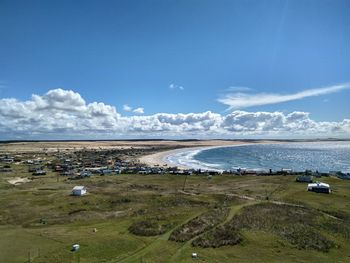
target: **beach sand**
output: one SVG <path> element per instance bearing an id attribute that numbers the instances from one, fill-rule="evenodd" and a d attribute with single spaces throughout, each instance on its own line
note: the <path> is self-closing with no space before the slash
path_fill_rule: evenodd
<path id="1" fill-rule="evenodd" d="M 167 166 L 171 167 L 176 166 L 181 169 L 189 169 L 192 167 L 184 166 L 180 166 L 172 164 L 166 161 L 166 157 L 172 155 L 176 154 L 180 152 L 197 150 L 204 149 L 220 147 L 234 146 L 252 144 L 271 143 L 275 143 L 275 141 L 230 141 L 212 140 L 209 141 L 198 141 L 198 144 L 193 144 L 193 146 L 189 146 L 177 149 L 159 152 L 152 154 L 143 156 L 138 159 L 140 162 L 145 164 L 149 166 L 158 166 L 162 167 Z"/>
<path id="2" fill-rule="evenodd" d="M 130 157 L 130 160 L 134 158 L 140 162 L 150 166 L 176 166 L 173 164 L 169 164 L 164 161 L 165 157 L 169 155 L 175 154 L 181 151 L 193 150 L 211 147 L 231 146 L 244 144 L 273 143 L 280 142 L 282 141 L 256 140 L 124 140 L 118 141 L 51 141 L 29 142 L 18 142 L 4 143 L 0 145 L 0 154 L 20 154 L 54 152 L 58 151 L 62 152 L 66 152 L 82 150 L 99 150 L 122 149 L 138 149 L 139 156 Z M 145 149 L 143 156 L 142 149 Z M 181 168 L 189 168 L 187 167 L 178 167 Z"/>
<path id="3" fill-rule="evenodd" d="M 126 149 L 138 149 L 155 147 L 158 148 L 165 147 L 172 148 L 185 147 L 208 146 L 235 144 L 237 141 L 219 140 L 185 140 L 181 141 L 165 140 L 121 140 L 117 141 L 50 141 L 28 142 L 13 142 L 0 144 L 0 153 L 20 153 L 43 152 L 55 152 L 58 150 L 63 151 L 82 150 L 84 149 L 91 150 Z"/>

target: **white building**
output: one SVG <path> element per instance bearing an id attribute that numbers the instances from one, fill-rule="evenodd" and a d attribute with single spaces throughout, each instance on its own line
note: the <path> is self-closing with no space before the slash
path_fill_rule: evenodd
<path id="1" fill-rule="evenodd" d="M 72 191 L 72 195 L 77 196 L 81 196 L 86 194 L 87 192 L 87 188 L 86 190 L 85 186 L 75 186 Z"/>
<path id="2" fill-rule="evenodd" d="M 307 190 L 310 191 L 321 193 L 329 193 L 331 192 L 330 185 L 325 183 L 319 182 L 315 182 L 317 183 L 312 183 L 308 184 Z"/>

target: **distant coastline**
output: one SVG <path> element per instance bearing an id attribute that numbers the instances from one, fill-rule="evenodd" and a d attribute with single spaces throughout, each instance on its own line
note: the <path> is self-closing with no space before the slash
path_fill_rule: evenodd
<path id="1" fill-rule="evenodd" d="M 195 169 L 219 171 L 223 171 L 234 170 L 239 168 L 260 171 L 278 170 L 285 169 L 301 172 L 307 170 L 321 171 L 322 172 L 337 171 L 350 172 L 350 167 L 346 161 L 349 156 L 350 151 L 348 141 L 338 141 L 333 142 L 327 141 L 287 142 L 266 141 L 262 143 L 239 143 L 227 145 L 200 147 L 194 147 L 161 152 L 141 157 L 139 161 L 150 166 L 162 166 L 177 167 L 181 169 Z M 239 147 L 239 149 L 233 149 L 239 146 L 249 146 L 247 147 Z M 284 146 L 277 146 L 282 144 Z"/>
<path id="2" fill-rule="evenodd" d="M 42 142 L 43 143 L 48 142 L 46 143 L 65 142 L 73 142 L 71 143 L 78 142 L 189 142 L 222 141 L 229 141 L 234 142 L 238 141 L 245 142 L 251 142 L 270 141 L 293 142 L 304 142 L 327 141 L 350 141 L 350 138 L 331 138 L 299 139 L 281 139 L 273 138 L 251 139 L 221 139 L 217 138 L 209 139 L 167 139 L 168 138 L 160 139 L 138 139 L 133 139 L 32 139 L 28 140 L 24 139 L 14 140 L 0 140 L 0 144 L 23 143 L 38 143 Z"/>
<path id="3" fill-rule="evenodd" d="M 182 148 L 166 151 L 159 152 L 152 154 L 143 156 L 139 158 L 139 161 L 149 166 L 171 166 L 169 167 L 175 166 L 181 169 L 189 169 L 194 168 L 187 165 L 171 163 L 167 158 L 170 156 L 186 152 L 191 152 L 197 150 L 203 150 L 216 148 L 227 147 L 231 147 L 243 145 L 257 144 L 278 143 L 285 143 L 288 141 L 282 140 L 279 141 L 275 140 L 271 141 L 267 140 L 263 140 L 259 141 L 255 140 L 249 142 L 241 140 L 243 141 L 225 141 L 225 143 L 218 144 L 212 141 L 212 145 L 208 146 L 197 146 Z"/>

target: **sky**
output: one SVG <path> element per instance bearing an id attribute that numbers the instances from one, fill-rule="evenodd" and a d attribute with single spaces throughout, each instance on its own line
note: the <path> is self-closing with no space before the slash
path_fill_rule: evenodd
<path id="1" fill-rule="evenodd" d="M 93 139 L 146 138 L 298 138 L 329 137 L 350 138 L 350 1 L 344 0 L 241 0 L 181 0 L 72 1 L 0 0 L 0 140 L 19 139 Z"/>

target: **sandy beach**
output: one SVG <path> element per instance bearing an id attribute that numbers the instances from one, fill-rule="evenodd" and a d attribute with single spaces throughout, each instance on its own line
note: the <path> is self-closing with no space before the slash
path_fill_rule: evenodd
<path id="1" fill-rule="evenodd" d="M 116 141 L 51 141 L 29 142 L 13 142 L 0 144 L 0 152 L 5 153 L 13 153 L 48 152 L 64 151 L 81 150 L 87 149 L 88 150 L 97 150 L 120 149 L 138 149 L 156 147 L 156 148 L 165 147 L 172 148 L 185 147 L 216 146 L 242 143 L 238 141 L 220 140 L 185 140 L 181 141 L 167 140 L 118 140 Z"/>
<path id="2" fill-rule="evenodd" d="M 204 148 L 208 148 L 206 147 L 191 147 L 189 148 L 184 148 L 173 150 L 165 151 L 152 154 L 143 156 L 140 158 L 139 159 L 140 162 L 145 164 L 149 166 L 171 166 L 171 164 L 165 161 L 166 157 L 183 151 L 190 151 L 199 148 L 199 149 Z M 182 166 L 178 168 L 185 169 L 189 168 L 191 167 Z"/>
<path id="3" fill-rule="evenodd" d="M 214 140 L 209 141 L 198 141 L 198 145 L 189 146 L 177 149 L 159 152 L 152 154 L 143 156 L 139 158 L 140 162 L 148 165 L 149 166 L 176 166 L 166 161 L 166 157 L 172 155 L 182 152 L 212 148 L 221 147 L 239 146 L 240 145 L 254 144 L 271 143 L 273 142 L 276 143 L 276 141 L 251 141 L 253 142 L 245 141 L 228 141 Z M 181 165 L 183 166 L 175 165 L 181 169 L 188 169 L 192 167 Z"/>
<path id="4" fill-rule="evenodd" d="M 53 141 L 31 142 L 16 142 L 4 143 L 0 145 L 0 153 L 11 154 L 11 153 L 22 154 L 31 154 L 57 152 L 68 152 L 84 150 L 94 150 L 98 151 L 109 150 L 124 150 L 128 149 L 134 152 L 132 154 L 128 154 L 124 157 L 130 161 L 136 160 L 148 166 L 177 166 L 183 169 L 190 168 L 180 165 L 166 162 L 165 158 L 170 155 L 176 154 L 180 152 L 197 150 L 206 148 L 231 146 L 247 144 L 276 143 L 282 143 L 282 141 L 256 140 L 174 140 L 122 140 L 118 141 Z"/>

